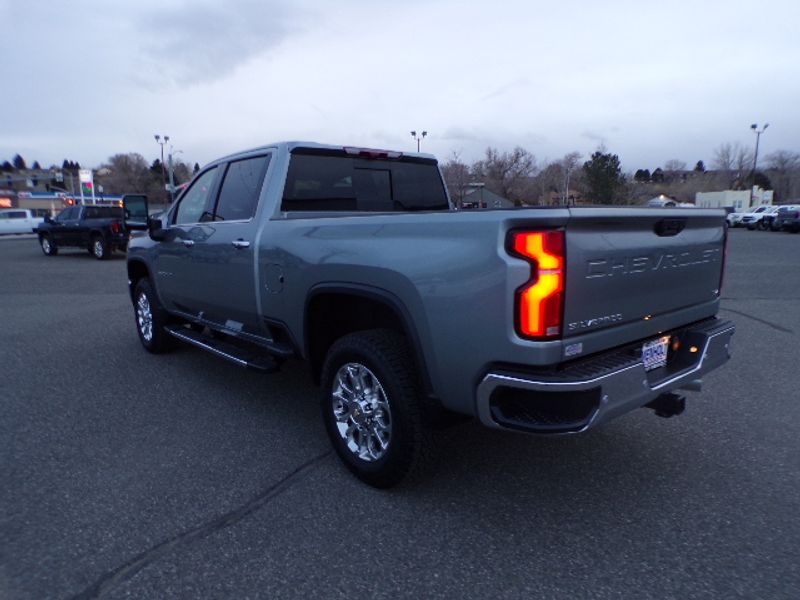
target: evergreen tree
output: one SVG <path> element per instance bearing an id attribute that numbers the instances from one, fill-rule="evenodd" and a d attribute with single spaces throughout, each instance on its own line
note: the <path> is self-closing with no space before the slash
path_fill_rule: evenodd
<path id="1" fill-rule="evenodd" d="M 705 172 L 706 168 L 703 161 L 702 160 L 698 160 L 694 168 L 694 171 L 699 172 Z"/>
<path id="2" fill-rule="evenodd" d="M 24 159 L 20 154 L 16 154 L 13 159 L 13 165 L 16 170 L 26 170 L 27 166 Z"/>
<path id="3" fill-rule="evenodd" d="M 757 172 L 754 176 L 753 181 L 755 185 L 765 190 L 769 190 L 773 189 L 771 182 L 765 174 L 761 172 Z"/>
<path id="4" fill-rule="evenodd" d="M 37 170 L 41 170 L 42 168 L 39 162 L 35 160 L 32 166 L 32 169 Z"/>
<path id="5" fill-rule="evenodd" d="M 616 154 L 603 152 L 602 148 L 591 155 L 591 159 L 585 162 L 583 168 L 591 199 L 601 204 L 613 204 L 621 200 L 619 194 L 625 184 L 625 178 L 622 174 L 619 158 Z"/>

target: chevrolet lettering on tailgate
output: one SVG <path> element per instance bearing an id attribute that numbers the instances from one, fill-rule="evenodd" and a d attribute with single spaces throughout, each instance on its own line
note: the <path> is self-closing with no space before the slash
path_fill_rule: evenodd
<path id="1" fill-rule="evenodd" d="M 669 253 L 653 255 L 626 257 L 617 257 L 606 259 L 592 259 L 587 262 L 586 277 L 587 279 L 634 274 L 667 269 L 678 269 L 716 262 L 720 258 L 720 248 L 708 248 L 701 250 L 691 250 L 678 253 Z"/>

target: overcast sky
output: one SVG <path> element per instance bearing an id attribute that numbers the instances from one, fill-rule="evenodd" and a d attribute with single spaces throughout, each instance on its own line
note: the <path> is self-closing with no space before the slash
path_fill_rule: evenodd
<path id="1" fill-rule="evenodd" d="M 489 145 L 505 150 L 521 144 L 543 162 L 576 150 L 586 158 L 601 143 L 620 156 L 625 171 L 661 166 L 669 159 L 713 162 L 713 150 L 724 142 L 755 143 L 750 123 L 771 123 L 761 140 L 760 156 L 778 149 L 800 151 L 800 0 L 649 2 L 642 0 L 571 1 L 355 0 L 80 1 L 0 0 L 0 21 L 3 25 L 0 161 L 17 154 L 46 166 L 68 159 L 96 167 L 116 152 L 139 152 L 150 162 L 160 154 L 153 134 L 170 134 L 178 158 L 202 164 L 227 153 L 280 140 L 304 140 L 406 150 L 416 149 L 409 130 L 429 131 L 422 148 L 444 160 L 457 150 L 465 161 L 477 160 Z"/>

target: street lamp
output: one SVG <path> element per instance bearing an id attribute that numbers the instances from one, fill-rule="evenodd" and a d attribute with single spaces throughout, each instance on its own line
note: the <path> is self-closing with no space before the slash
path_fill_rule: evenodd
<path id="1" fill-rule="evenodd" d="M 416 140 L 417 144 L 417 152 L 420 152 L 420 143 L 422 139 L 423 138 L 427 136 L 427 131 L 423 131 L 422 130 L 421 135 L 418 136 L 416 131 L 412 129 L 411 134 L 412 138 Z"/>
<path id="2" fill-rule="evenodd" d="M 751 206 L 753 206 L 755 198 L 755 180 L 759 147 L 760 136 L 768 127 L 770 123 L 765 123 L 761 130 L 758 130 L 758 125 L 754 123 L 750 125 L 752 130 L 756 135 L 756 141 L 754 157 L 754 161 L 752 175 L 751 202 Z"/>
<path id="3" fill-rule="evenodd" d="M 168 135 L 162 136 L 158 134 L 154 135 L 155 140 L 161 147 L 161 159 L 162 181 L 162 186 L 166 189 L 166 174 L 164 164 L 164 145 L 168 143 L 170 139 Z"/>
<path id="4" fill-rule="evenodd" d="M 174 177 L 173 156 L 183 152 L 182 150 L 174 151 L 174 147 L 170 144 L 170 149 L 168 157 L 169 176 L 170 188 L 170 194 L 171 202 L 174 202 L 175 198 L 175 182 Z"/>

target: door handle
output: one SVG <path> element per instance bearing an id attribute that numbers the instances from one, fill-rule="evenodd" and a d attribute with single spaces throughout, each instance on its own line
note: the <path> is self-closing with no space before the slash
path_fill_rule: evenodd
<path id="1" fill-rule="evenodd" d="M 250 246 L 250 242 L 248 241 L 243 240 L 239 239 L 240 240 L 235 240 L 231 242 L 231 243 L 235 248 L 240 249 L 248 248 Z"/>
<path id="2" fill-rule="evenodd" d="M 182 241 L 182 242 L 185 247 L 191 247 L 196 243 L 192 240 L 190 239 L 186 239 Z"/>

